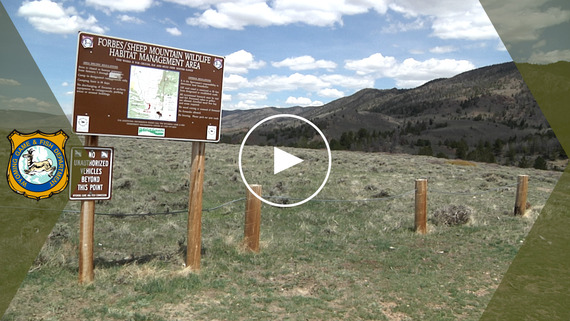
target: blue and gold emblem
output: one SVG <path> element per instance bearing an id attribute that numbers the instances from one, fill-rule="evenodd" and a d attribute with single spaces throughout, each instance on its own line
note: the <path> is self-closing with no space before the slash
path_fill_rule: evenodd
<path id="1" fill-rule="evenodd" d="M 66 187 L 68 183 L 68 169 L 65 152 L 65 143 L 69 137 L 61 130 L 51 134 L 47 134 L 40 131 L 36 131 L 28 134 L 23 134 L 15 130 L 7 136 L 11 143 L 11 154 L 8 166 L 7 175 L 8 184 L 13 191 L 26 197 L 38 200 L 51 197 L 53 195 L 62 192 Z"/>

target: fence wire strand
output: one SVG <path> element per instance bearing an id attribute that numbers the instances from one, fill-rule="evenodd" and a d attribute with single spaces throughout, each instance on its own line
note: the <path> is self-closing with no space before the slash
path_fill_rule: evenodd
<path id="1" fill-rule="evenodd" d="M 434 190 L 429 189 L 427 193 L 432 193 L 436 194 L 447 195 L 468 196 L 473 196 L 486 194 L 503 190 L 507 190 L 513 187 L 517 186 L 516 182 L 515 184 L 508 185 L 495 188 L 477 192 L 467 192 L 463 193 L 457 192 L 450 192 Z"/>
<path id="2" fill-rule="evenodd" d="M 385 201 L 406 197 L 415 193 L 415 189 L 396 195 L 376 198 L 354 199 L 312 199 L 311 202 L 328 203 L 361 203 Z M 95 212 L 95 215 L 115 217 L 151 216 L 170 215 L 175 215 L 189 212 L 187 208 L 185 209 L 156 213 L 133 213 L 129 214 L 123 213 L 105 213 Z M 429 193 L 446 195 L 471 196 L 481 195 L 498 191 L 511 189 L 510 188 L 518 186 L 516 184 L 512 184 L 495 188 L 477 192 L 468 192 L 464 193 L 440 191 L 436 190 L 428 190 Z M 202 212 L 211 212 L 232 204 L 246 200 L 246 197 L 241 197 L 210 208 L 203 208 Z M 53 209 L 42 209 L 22 207 L 4 206 L 0 206 L 0 208 L 19 209 L 17 210 L 28 209 L 32 209 L 42 211 L 60 211 Z M 273 199 L 298 201 L 304 199 L 298 198 L 293 198 L 285 196 L 265 196 L 264 198 L 268 198 Z M 62 210 L 61 213 L 81 213 L 77 210 Z"/>

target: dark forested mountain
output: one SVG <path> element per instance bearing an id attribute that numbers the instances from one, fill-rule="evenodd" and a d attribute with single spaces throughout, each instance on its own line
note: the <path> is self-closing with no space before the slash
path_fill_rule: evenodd
<path id="1" fill-rule="evenodd" d="M 511 62 L 472 70 L 450 78 L 434 80 L 414 89 L 364 89 L 350 96 L 338 99 L 320 107 L 268 108 L 253 110 L 224 112 L 223 121 L 223 142 L 239 143 L 248 129 L 258 121 L 273 114 L 286 113 L 297 114 L 314 122 L 326 135 L 332 149 L 392 152 L 428 155 L 522 166 L 545 167 L 547 163 L 566 158 L 564 152 L 528 88 L 523 81 L 515 64 Z M 292 121 L 282 121 L 278 125 L 256 131 L 250 138 L 252 143 L 302 147 L 322 147 L 323 143 L 308 126 Z M 555 167 L 553 162 L 548 167 Z"/>

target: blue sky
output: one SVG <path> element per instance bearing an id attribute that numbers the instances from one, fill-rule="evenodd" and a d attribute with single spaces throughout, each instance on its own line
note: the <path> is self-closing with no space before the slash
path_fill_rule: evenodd
<path id="1" fill-rule="evenodd" d="M 273 106 L 279 107 L 321 105 L 364 88 L 412 88 L 436 78 L 449 77 L 471 69 L 512 60 L 478 0 L 351 0 L 286 0 L 261 1 L 257 0 L 62 0 L 13 1 L 1 0 L 7 11 L 63 109 L 67 113 L 72 113 L 76 45 L 79 30 L 217 55 L 226 56 L 223 97 L 223 109 L 246 109 Z M 0 81 L 10 81 L 0 75 Z"/>

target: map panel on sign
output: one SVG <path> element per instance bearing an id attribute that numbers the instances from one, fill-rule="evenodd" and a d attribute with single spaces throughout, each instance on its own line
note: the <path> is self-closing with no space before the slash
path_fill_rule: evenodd
<path id="1" fill-rule="evenodd" d="M 178 99 L 179 83 L 179 72 L 132 65 L 131 70 L 129 91 L 128 112 L 127 117 L 133 119 L 143 119 L 169 121 L 176 121 Z"/>

